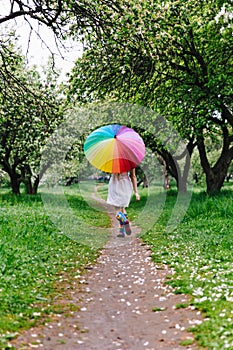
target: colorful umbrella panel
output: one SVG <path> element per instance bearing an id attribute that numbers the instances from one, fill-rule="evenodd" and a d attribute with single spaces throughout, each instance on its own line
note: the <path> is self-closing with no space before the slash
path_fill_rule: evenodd
<path id="1" fill-rule="evenodd" d="M 108 173 L 121 173 L 126 172 L 135 167 L 142 161 L 145 155 L 145 146 L 143 140 L 137 132 L 130 128 L 117 124 L 112 124 L 101 127 L 92 132 L 87 138 L 84 145 L 84 153 L 91 164 L 98 169 Z"/>

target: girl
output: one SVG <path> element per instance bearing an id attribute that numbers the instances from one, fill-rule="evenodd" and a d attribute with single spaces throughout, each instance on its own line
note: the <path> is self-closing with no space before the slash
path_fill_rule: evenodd
<path id="1" fill-rule="evenodd" d="M 108 194 L 107 203 L 114 206 L 118 208 L 118 213 L 117 211 L 116 218 L 120 221 L 119 233 L 116 237 L 124 237 L 126 232 L 129 236 L 131 233 L 131 229 L 129 223 L 127 214 L 125 208 L 129 206 L 132 194 L 132 191 L 134 191 L 136 198 L 136 200 L 140 200 L 140 197 L 138 193 L 137 185 L 137 181 L 135 172 L 135 168 L 130 170 L 130 174 L 126 173 L 113 174 L 110 179 L 108 187 Z"/>

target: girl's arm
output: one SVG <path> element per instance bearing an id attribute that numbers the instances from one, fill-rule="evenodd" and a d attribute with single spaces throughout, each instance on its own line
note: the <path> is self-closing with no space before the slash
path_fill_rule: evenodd
<path id="1" fill-rule="evenodd" d="M 130 170 L 130 177 L 132 182 L 133 188 L 135 195 L 137 201 L 140 200 L 140 195 L 138 194 L 137 181 L 135 170 L 135 169 L 136 168 Z"/>

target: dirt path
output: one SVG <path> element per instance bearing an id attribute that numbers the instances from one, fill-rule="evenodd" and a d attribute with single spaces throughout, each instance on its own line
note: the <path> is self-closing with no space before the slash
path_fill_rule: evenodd
<path id="1" fill-rule="evenodd" d="M 187 331 L 189 327 L 201 321 L 202 317 L 198 312 L 189 308 L 175 309 L 176 304 L 187 302 L 187 297 L 183 295 L 175 295 L 170 287 L 164 284 L 166 277 L 172 273 L 167 266 L 158 266 L 151 261 L 150 250 L 137 238 L 138 228 L 132 227 L 133 235 L 122 238 L 116 238 L 117 223 L 114 217 L 114 213 L 110 213 L 113 224 L 111 238 L 103 250 L 96 264 L 90 267 L 79 282 L 80 288 L 73 289 L 74 285 L 70 286 L 69 299 L 80 306 L 80 311 L 76 311 L 66 317 L 55 316 L 53 321 L 25 332 L 11 343 L 18 349 L 28 349 L 39 348 L 47 350 L 121 350 L 125 349 L 132 350 L 158 350 L 199 349 L 195 344 L 184 346 L 180 345 L 182 341 L 192 339 L 192 334 Z"/>

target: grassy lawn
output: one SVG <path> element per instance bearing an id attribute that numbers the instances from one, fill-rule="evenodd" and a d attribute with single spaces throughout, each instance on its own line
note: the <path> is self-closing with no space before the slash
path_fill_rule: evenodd
<path id="1" fill-rule="evenodd" d="M 156 218 L 156 222 L 150 227 L 152 221 L 147 215 L 143 221 L 140 214 L 148 203 L 147 190 L 141 190 L 141 202 L 136 203 L 133 199 L 128 211 L 130 216 L 135 218 L 135 222 L 142 227 L 142 240 L 150 245 L 153 253 L 153 260 L 157 263 L 167 264 L 173 268 L 174 274 L 168 278 L 167 282 L 175 288 L 175 292 L 189 294 L 191 298 L 190 304 L 204 313 L 205 321 L 200 325 L 193 327 L 192 329 L 200 345 L 208 349 L 233 349 L 233 247 L 233 203 L 232 188 L 226 188 L 218 196 L 210 197 L 200 191 L 195 190 L 185 215 L 179 225 L 175 225 L 173 231 L 168 229 L 167 223 L 175 205 L 177 196 L 175 191 L 168 191 L 165 202 L 162 196 L 158 196 L 159 190 L 155 188 L 151 195 L 153 206 L 148 206 L 147 211 Z"/>
<path id="2" fill-rule="evenodd" d="M 1 208 L 0 213 L 0 324 L 1 343 L 0 348 L 6 348 L 7 340 L 15 336 L 20 329 L 29 327 L 58 311 L 54 302 L 60 295 L 59 282 L 63 282 L 63 275 L 67 274 L 72 279 L 77 278 L 82 274 L 84 267 L 96 259 L 102 246 L 108 237 L 107 229 L 111 224 L 108 216 L 99 209 L 92 196 L 95 183 L 83 183 L 81 187 L 76 185 L 57 191 L 53 190 L 49 192 L 44 190 L 37 196 L 23 195 L 19 197 L 11 195 L 6 191 L 1 190 L 0 195 Z M 151 186 L 150 190 L 140 188 L 141 202 L 136 202 L 133 196 L 128 212 L 130 219 L 142 228 L 141 236 L 144 242 L 150 245 L 155 263 L 169 264 L 174 272 L 166 281 L 175 288 L 175 293 L 185 293 L 191 296 L 190 305 L 204 313 L 205 322 L 192 328 L 200 346 L 209 349 L 233 349 L 233 332 L 232 328 L 233 318 L 233 209 L 232 188 L 225 188 L 222 193 L 214 197 L 209 197 L 199 190 L 194 190 L 190 202 L 185 200 L 178 203 L 176 190 L 162 191 L 160 186 Z M 98 191 L 99 196 L 106 199 L 108 185 L 100 184 Z M 170 223 L 175 222 L 172 231 Z"/>
<path id="3" fill-rule="evenodd" d="M 47 191 L 46 195 L 55 206 L 56 217 L 61 219 L 61 226 L 57 225 L 41 198 L 41 194 L 34 196 L 22 195 L 18 197 L 10 194 L 6 191 L 0 191 L 0 281 L 0 348 L 3 349 L 7 347 L 7 341 L 15 336 L 20 329 L 30 327 L 44 317 L 57 312 L 56 307 L 52 302 L 60 296 L 59 284 L 63 279 L 62 274 L 68 274 L 72 278 L 78 278 L 83 271 L 84 267 L 95 260 L 99 253 L 99 249 L 107 239 L 106 228 L 111 226 L 109 217 L 104 213 L 90 207 L 80 194 L 76 185 L 65 189 L 65 197 L 69 205 L 65 205 L 57 193 L 50 195 Z M 78 224 L 74 230 L 77 234 L 74 238 L 74 232 L 70 233 L 71 226 L 69 212 L 72 211 L 72 216 Z M 99 241 L 95 248 L 87 243 L 93 236 L 95 230 L 95 242 Z M 81 240 L 85 235 L 89 236 L 87 241 Z M 55 201 L 51 199 L 55 196 Z"/>

